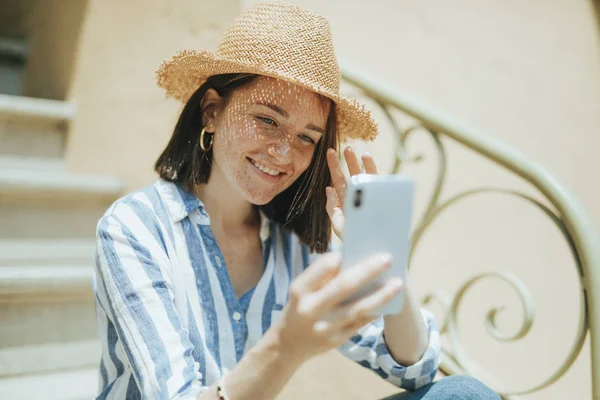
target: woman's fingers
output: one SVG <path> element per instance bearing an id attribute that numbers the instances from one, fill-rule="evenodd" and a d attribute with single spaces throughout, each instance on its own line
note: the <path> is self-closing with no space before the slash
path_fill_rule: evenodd
<path id="1" fill-rule="evenodd" d="M 341 262 L 341 256 L 337 253 L 327 253 L 316 259 L 310 266 L 306 268 L 304 272 L 295 278 L 290 287 L 290 293 L 294 298 L 294 295 L 300 295 L 300 293 L 308 293 L 320 289 L 325 281 L 329 281 L 330 277 L 338 273 Z"/>
<path id="2" fill-rule="evenodd" d="M 314 333 L 325 338 L 334 345 L 338 346 L 342 344 L 356 333 L 361 328 L 367 324 L 372 322 L 381 317 L 375 314 L 376 310 L 390 301 L 399 293 L 403 290 L 403 285 L 401 279 L 393 279 L 386 282 L 383 286 L 373 293 L 357 300 L 350 304 L 339 308 L 328 315 L 328 319 L 317 321 L 312 328 Z"/>
<path id="3" fill-rule="evenodd" d="M 356 154 L 350 146 L 347 146 L 344 151 L 344 155 L 346 162 L 348 166 L 348 170 L 351 176 L 353 176 L 362 173 L 361 165 Z"/>
<path id="4" fill-rule="evenodd" d="M 377 174 L 377 168 L 373 158 L 370 153 L 366 153 L 361 156 L 362 160 L 365 167 L 365 172 L 368 174 Z"/>
<path id="5" fill-rule="evenodd" d="M 392 297 L 390 289 L 386 284 L 378 288 L 375 295 L 370 293 L 362 298 L 352 302 L 346 308 L 340 304 L 386 269 L 391 264 L 391 257 L 387 254 L 378 254 L 343 272 L 339 270 L 341 259 L 338 253 L 329 253 L 318 258 L 301 274 L 297 276 L 291 284 L 289 300 L 284 308 L 284 313 L 272 328 L 276 330 L 283 344 L 290 349 L 308 357 L 339 346 L 349 339 L 358 329 L 376 318 L 373 311 Z"/>
<path id="6" fill-rule="evenodd" d="M 330 171 L 333 186 L 341 203 L 344 196 L 347 183 L 339 162 L 336 150 L 332 148 L 327 151 L 327 160 Z M 352 148 L 349 146 L 344 149 L 344 157 L 347 164 L 350 175 L 353 176 L 362 173 L 361 163 L 357 155 Z M 366 173 L 371 174 L 377 174 L 377 168 L 374 159 L 369 153 L 365 153 L 361 157 Z"/>
<path id="7" fill-rule="evenodd" d="M 354 336 L 359 329 L 368 324 L 380 318 L 380 316 L 371 316 L 362 317 L 355 320 L 350 323 L 344 320 L 332 320 L 326 321 L 322 320 L 318 321 L 314 324 L 313 331 L 315 334 L 325 338 L 333 346 L 338 347 L 343 344 L 353 336 Z"/>
<path id="8" fill-rule="evenodd" d="M 388 303 L 398 294 L 403 290 L 403 285 L 400 279 L 395 278 L 388 281 L 373 293 L 360 298 L 349 304 L 341 307 L 327 315 L 325 320 L 318 321 L 318 328 L 322 330 L 341 331 L 345 331 L 349 329 L 357 329 L 370 321 L 379 317 L 374 312 L 380 307 Z"/>
<path id="9" fill-rule="evenodd" d="M 326 313 L 345 300 L 356 293 L 359 289 L 379 275 L 391 265 L 391 255 L 383 253 L 370 257 L 362 263 L 338 274 L 335 278 L 331 279 L 325 286 L 316 293 L 314 301 L 318 303 L 320 308 Z"/>
<path id="10" fill-rule="evenodd" d="M 337 195 L 336 190 L 329 186 L 326 189 L 327 199 L 326 206 L 326 210 L 330 218 L 335 234 L 341 237 L 341 232 L 343 232 L 344 216 L 341 202 Z"/>
<path id="11" fill-rule="evenodd" d="M 335 190 L 337 195 L 340 200 L 344 198 L 344 194 L 346 187 L 346 179 L 340 167 L 339 161 L 337 157 L 337 152 L 333 149 L 329 149 L 327 152 L 327 160 L 330 171 L 332 182 L 333 187 Z"/>
<path id="12" fill-rule="evenodd" d="M 343 307 L 346 320 L 350 323 L 355 320 L 359 320 L 364 317 L 368 317 L 379 307 L 388 303 L 405 288 L 401 279 L 395 278 L 389 280 L 380 288 L 373 293 L 354 301 L 354 302 Z"/>

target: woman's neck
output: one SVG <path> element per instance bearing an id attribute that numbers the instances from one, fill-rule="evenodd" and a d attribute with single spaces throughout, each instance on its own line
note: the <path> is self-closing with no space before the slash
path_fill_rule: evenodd
<path id="1" fill-rule="evenodd" d="M 257 207 L 246 200 L 233 191 L 231 187 L 214 176 L 215 179 L 209 179 L 209 183 L 198 185 L 195 189 L 195 195 L 202 201 L 211 221 L 211 226 L 225 232 L 235 233 L 243 230 L 260 225 L 260 218 Z"/>

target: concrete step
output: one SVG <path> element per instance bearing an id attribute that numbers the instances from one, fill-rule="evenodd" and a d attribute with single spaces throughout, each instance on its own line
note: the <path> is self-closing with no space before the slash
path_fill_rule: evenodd
<path id="1" fill-rule="evenodd" d="M 0 203 L 7 204 L 28 204 L 43 205 L 58 204 L 62 206 L 77 204 L 106 205 L 117 199 L 123 191 L 123 185 L 120 179 L 110 176 L 68 173 L 65 169 L 62 161 L 42 158 L 23 160 L 14 163 L 16 157 L 8 156 L 4 159 L 0 156 L 0 166 L 6 166 L 0 169 Z"/>
<path id="2" fill-rule="evenodd" d="M 0 267 L 0 347 L 0 377 L 69 368 L 78 368 L 96 364 L 100 354 L 97 336 L 95 306 L 92 284 L 92 264 L 78 266 L 44 265 L 34 266 Z"/>
<path id="3" fill-rule="evenodd" d="M 86 238 L 91 240 L 95 239 L 95 229 L 98 221 L 108 206 L 108 204 L 96 205 L 83 202 L 77 203 L 67 201 L 63 204 L 50 204 L 44 203 L 40 205 L 23 203 L 0 204 L 0 240 L 8 239 L 13 240 L 43 240 L 48 238 L 69 240 L 73 238 Z"/>
<path id="4" fill-rule="evenodd" d="M 7 266 L 9 267 L 33 265 L 69 265 L 86 264 L 90 265 L 93 261 L 95 249 L 95 241 L 91 239 L 31 239 L 27 240 L 9 239 L 4 239 L 0 241 L 0 268 Z"/>
<path id="5" fill-rule="evenodd" d="M 98 384 L 98 374 L 97 367 L 56 372 L 45 374 L 40 374 L 12 377 L 0 379 L 0 398 L 8 400 L 29 400 L 33 399 L 56 400 L 88 400 L 96 397 Z"/>
<path id="6" fill-rule="evenodd" d="M 75 117 L 75 106 L 71 103 L 62 101 L 42 99 L 11 95 L 0 94 L 0 144 L 0 155 L 14 155 L 36 157 L 46 157 L 61 158 L 64 153 L 68 124 Z"/>
<path id="7" fill-rule="evenodd" d="M 68 102 L 57 100 L 35 98 L 23 96 L 19 96 L 0 94 L 0 118 L 7 120 L 24 120 L 28 121 L 35 120 L 58 123 L 64 122 L 68 122 L 74 118 L 76 110 L 75 105 Z"/>
<path id="8" fill-rule="evenodd" d="M 14 303 L 22 301 L 29 302 L 35 301 L 44 302 L 59 300 L 63 301 L 68 298 L 78 298 L 91 296 L 92 284 L 92 272 L 91 263 L 86 266 L 50 266 L 46 265 L 36 266 L 17 266 L 0 268 L 0 305 L 8 303 Z"/>
<path id="9" fill-rule="evenodd" d="M 39 345 L 35 345 L 24 347 L 0 348 L 0 379 L 7 377 L 38 373 L 45 373 L 64 370 L 93 367 L 99 365 L 101 352 L 101 346 L 99 340 L 93 339 L 87 340 L 75 341 L 68 343 L 46 343 Z"/>
<path id="10" fill-rule="evenodd" d="M 66 164 L 62 159 L 42 157 L 33 157 L 13 155 L 2 155 L 0 158 L 0 170 L 26 170 L 46 172 L 62 173 L 66 173 Z"/>

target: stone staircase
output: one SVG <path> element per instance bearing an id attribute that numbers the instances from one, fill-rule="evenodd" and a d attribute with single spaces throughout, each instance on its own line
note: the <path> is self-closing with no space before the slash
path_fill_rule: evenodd
<path id="1" fill-rule="evenodd" d="M 96 391 L 100 347 L 96 336 L 94 303 L 91 278 L 95 243 L 94 239 L 97 220 L 108 206 L 124 191 L 121 181 L 114 177 L 71 173 L 65 167 L 64 152 L 69 124 L 76 115 L 76 107 L 68 102 L 24 97 L 19 94 L 20 82 L 5 83 L 10 80 L 20 79 L 19 60 L 23 61 L 20 67 L 24 67 L 25 44 L 10 40 L 11 45 L 3 45 L 0 37 L 0 85 L 0 137 L 0 399 L 80 399 L 93 397 Z"/>

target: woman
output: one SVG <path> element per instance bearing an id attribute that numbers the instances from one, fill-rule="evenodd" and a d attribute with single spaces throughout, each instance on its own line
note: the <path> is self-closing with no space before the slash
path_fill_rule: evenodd
<path id="1" fill-rule="evenodd" d="M 99 221 L 95 278 L 99 332 L 103 345 L 100 398 L 188 399 L 274 399 L 297 368 L 313 356 L 334 348 L 397 386 L 413 391 L 416 399 L 434 389 L 454 396 L 453 385 L 491 397 L 462 397 L 466 398 L 498 398 L 472 379 L 430 385 L 439 365 L 439 333 L 431 315 L 419 309 L 407 286 L 393 280 L 373 294 L 341 308 L 339 303 L 391 264 L 387 254 L 375 255 L 353 270 L 340 272 L 340 257 L 335 253 L 322 254 L 330 248 L 331 227 L 339 236 L 343 225 L 342 199 L 345 183 L 336 155 L 337 141 L 351 138 L 374 139 L 377 128 L 364 108 L 339 96 L 339 74 L 327 21 L 311 12 L 285 3 L 264 3 L 250 8 L 231 26 L 216 53 L 185 51 L 162 65 L 158 72 L 159 85 L 185 105 L 169 143 L 155 165 L 160 178 L 152 185 L 116 201 Z M 400 314 L 375 320 L 367 314 L 389 300 L 401 290 L 407 299 Z M 361 165 L 351 149 L 345 150 L 345 159 L 352 174 L 360 173 Z M 367 173 L 377 173 L 371 156 L 361 157 Z"/>

